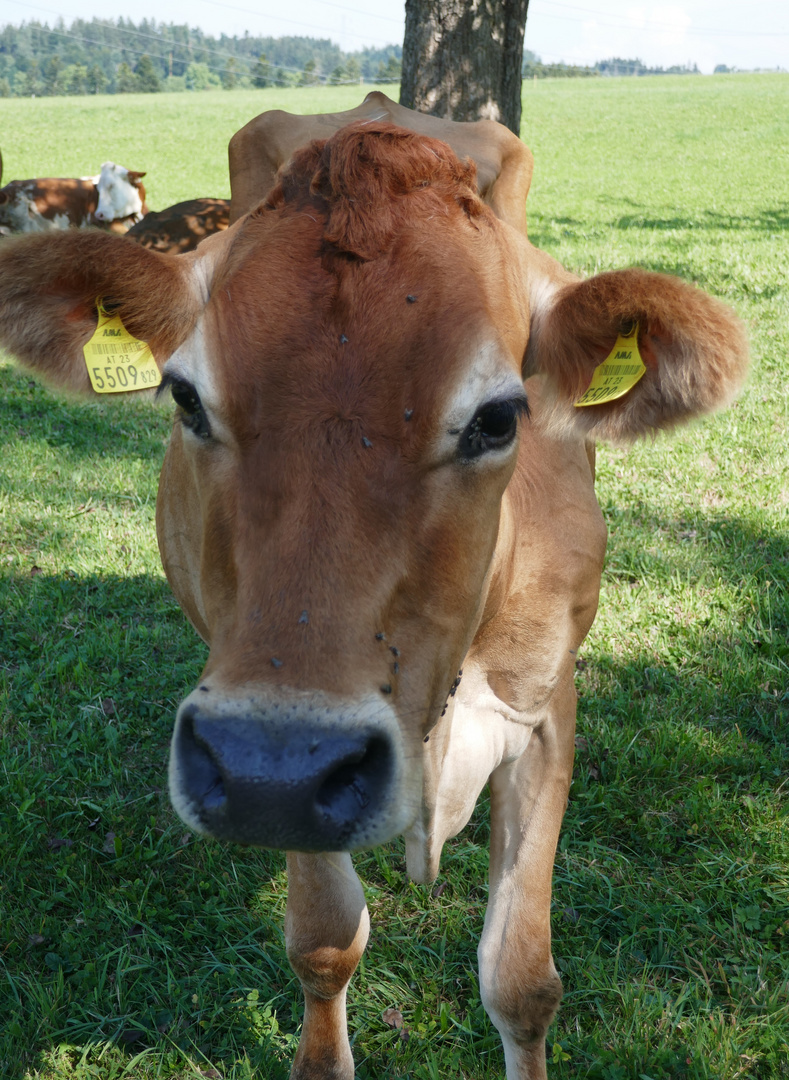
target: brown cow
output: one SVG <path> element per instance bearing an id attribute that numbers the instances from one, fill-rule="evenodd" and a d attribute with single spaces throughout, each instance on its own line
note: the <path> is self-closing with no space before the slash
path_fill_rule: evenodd
<path id="1" fill-rule="evenodd" d="M 143 246 L 161 252 L 178 254 L 194 250 L 205 237 L 228 227 L 230 206 L 229 200 L 213 198 L 199 198 L 181 202 L 158 212 L 150 212 L 140 221 L 129 229 L 126 235 Z"/>
<path id="2" fill-rule="evenodd" d="M 724 305 L 676 279 L 631 268 L 580 281 L 494 215 L 478 196 L 473 169 L 441 142 L 388 125 L 366 121 L 299 150 L 265 203 L 189 255 L 169 257 L 96 232 L 31 238 L 0 244 L 0 339 L 21 361 L 55 385 L 91 394 L 83 348 L 97 329 L 96 299 L 111 296 L 116 316 L 135 338 L 147 341 L 177 408 L 161 479 L 156 522 L 165 570 L 182 608 L 211 649 L 204 674 L 178 710 L 170 761 L 170 795 L 185 823 L 208 836 L 288 850 L 287 954 L 305 989 L 305 1017 L 292 1077 L 349 1080 L 355 1072 L 346 1028 L 345 990 L 367 942 L 369 916 L 348 852 L 406 834 L 408 871 L 421 882 L 434 877 L 443 843 L 464 826 L 486 781 L 491 789 L 490 899 L 479 949 L 481 997 L 503 1040 L 508 1080 L 545 1078 L 544 1036 L 562 992 L 550 951 L 551 868 L 572 774 L 575 713 L 574 659 L 596 609 L 606 535 L 585 450 L 588 438 L 633 439 L 728 403 L 745 376 L 746 345 L 741 325 Z M 576 407 L 615 365 L 607 356 L 624 351 L 623 372 L 636 368 L 636 340 L 646 371 L 617 399 Z M 138 382 L 136 362 L 91 359 L 100 380 Z"/>
<path id="3" fill-rule="evenodd" d="M 476 164 L 476 183 L 479 194 L 499 218 L 526 233 L 526 202 L 533 171 L 533 155 L 521 140 L 501 124 L 485 119 L 472 123 L 461 123 L 415 112 L 393 101 L 380 91 L 372 91 L 357 108 L 340 113 L 302 116 L 276 110 L 265 112 L 249 122 L 232 137 L 229 144 L 229 162 L 231 185 L 231 224 L 262 200 L 273 186 L 278 169 L 288 161 L 293 153 L 312 139 L 325 139 L 338 130 L 354 122 L 390 122 L 449 144 L 460 159 L 469 158 Z"/>
<path id="4" fill-rule="evenodd" d="M 0 190 L 0 235 L 6 235 L 98 226 L 122 234 L 147 211 L 145 189 L 141 181 L 145 173 L 128 170 L 111 162 L 105 162 L 99 176 L 78 178 L 41 178 L 11 181 Z"/>

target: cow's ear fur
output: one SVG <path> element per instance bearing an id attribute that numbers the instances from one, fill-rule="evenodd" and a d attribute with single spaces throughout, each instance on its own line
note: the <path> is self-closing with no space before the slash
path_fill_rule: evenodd
<path id="1" fill-rule="evenodd" d="M 160 367 L 188 334 L 198 314 L 198 298 L 187 282 L 188 257 L 169 256 L 146 249 L 127 239 L 102 232 L 72 230 L 29 237 L 4 239 L 0 245 L 0 344 L 32 372 L 58 389 L 93 397 L 82 349 L 97 326 L 96 300 L 101 299 L 119 314 L 126 329 L 134 336 L 148 343 Z"/>
<path id="2" fill-rule="evenodd" d="M 728 405 L 743 384 L 748 364 L 748 349 L 744 326 L 728 307 L 696 288 L 670 276 L 634 269 L 600 274 L 585 281 L 566 284 L 533 312 L 531 337 L 526 360 L 526 373 L 544 372 L 548 382 L 547 421 L 554 430 L 580 430 L 593 438 L 625 443 Z M 639 325 L 638 343 L 646 373 L 624 396 L 606 404 L 575 407 L 589 385 L 595 368 L 610 354 L 617 337 L 635 322 Z"/>

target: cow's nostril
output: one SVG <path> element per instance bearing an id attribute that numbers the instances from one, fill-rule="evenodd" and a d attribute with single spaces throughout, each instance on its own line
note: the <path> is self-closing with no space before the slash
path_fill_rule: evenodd
<path id="1" fill-rule="evenodd" d="M 224 783 L 221 777 L 217 772 L 216 778 L 209 789 L 205 793 L 202 798 L 203 803 L 206 808 L 210 810 L 214 810 L 221 809 L 224 805 L 226 798 Z"/>
<path id="2" fill-rule="evenodd" d="M 388 743 L 383 739 L 372 739 L 364 750 L 350 755 L 326 777 L 316 794 L 315 803 L 318 811 L 335 825 L 341 827 L 359 819 L 360 812 L 367 808 L 377 788 L 389 779 L 390 765 Z"/>
<path id="3" fill-rule="evenodd" d="M 192 715 L 185 714 L 179 735 L 179 751 L 185 774 L 188 778 L 189 795 L 199 804 L 210 810 L 216 811 L 224 809 L 226 798 L 225 784 L 212 752 L 199 737 L 195 731 Z"/>

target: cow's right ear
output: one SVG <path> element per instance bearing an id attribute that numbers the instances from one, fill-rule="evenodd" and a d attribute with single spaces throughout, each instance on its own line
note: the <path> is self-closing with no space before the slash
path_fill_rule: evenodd
<path id="1" fill-rule="evenodd" d="M 159 368 L 188 335 L 199 313 L 198 295 L 188 282 L 191 259 L 156 253 L 120 236 L 92 230 L 73 230 L 3 240 L 0 244 L 0 344 L 26 367 L 56 388 L 89 396 L 94 396 L 83 351 L 97 328 L 97 303 L 99 299 L 119 317 L 130 336 L 147 343 Z"/>

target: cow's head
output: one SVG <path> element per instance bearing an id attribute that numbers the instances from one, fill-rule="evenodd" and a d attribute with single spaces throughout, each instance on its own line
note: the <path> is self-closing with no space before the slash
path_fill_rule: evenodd
<path id="1" fill-rule="evenodd" d="M 156 521 L 164 567 L 180 604 L 211 649 L 203 677 L 179 708 L 172 745 L 169 786 L 183 820 L 199 831 L 252 844 L 307 850 L 353 849 L 383 841 L 409 826 L 421 805 L 421 743 L 436 721 L 484 612 L 504 493 L 516 462 L 519 426 L 530 422 L 522 379 L 524 364 L 546 375 L 559 424 L 571 435 L 605 433 L 631 437 L 726 401 L 742 378 L 745 352 L 740 326 L 724 307 L 691 287 L 643 271 L 622 271 L 579 283 L 493 216 L 474 194 L 473 167 L 461 164 L 444 144 L 398 129 L 368 124 L 347 129 L 298 153 L 265 204 L 188 256 L 166 257 L 105 234 L 75 234 L 5 245 L 0 249 L 0 333 L 9 350 L 56 384 L 90 392 L 82 348 L 96 327 L 95 300 L 110 302 L 131 334 L 149 342 L 177 411 L 160 487 Z M 639 384 L 620 400 L 577 410 L 573 405 L 623 329 L 637 321 L 648 371 Z"/>
<path id="2" fill-rule="evenodd" d="M 97 182 L 98 200 L 95 216 L 98 221 L 107 223 L 132 217 L 138 219 L 142 216 L 145 197 L 145 191 L 141 182 L 146 173 L 133 171 L 111 162 L 106 162 L 102 165 L 100 175 Z"/>

